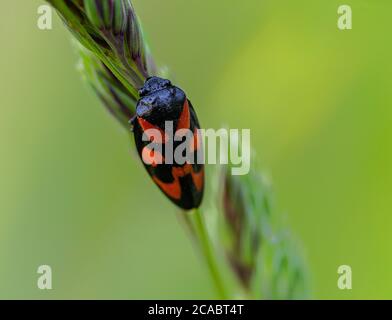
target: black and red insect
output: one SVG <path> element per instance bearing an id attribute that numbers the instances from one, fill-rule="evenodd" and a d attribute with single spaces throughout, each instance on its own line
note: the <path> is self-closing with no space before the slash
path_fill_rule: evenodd
<path id="1" fill-rule="evenodd" d="M 202 159 L 202 148 L 200 135 L 198 131 L 200 127 L 195 111 L 183 90 L 171 84 L 169 80 L 156 77 L 152 77 L 147 79 L 143 87 L 139 90 L 140 98 L 136 107 L 136 115 L 131 121 L 136 145 L 139 155 L 147 171 L 155 183 L 171 201 L 180 207 L 187 210 L 199 207 L 202 200 L 204 188 L 204 164 L 197 159 Z M 166 154 L 165 144 L 172 143 L 174 151 L 183 141 L 190 141 L 187 149 L 191 154 L 192 161 L 186 161 L 180 164 L 173 155 Z M 186 129 L 193 134 L 191 141 L 185 139 L 177 141 L 174 137 L 176 132 Z M 155 137 L 145 137 L 150 128 L 161 132 L 162 140 Z M 148 149 L 152 142 L 160 145 L 162 152 Z M 172 124 L 174 135 L 169 135 L 165 125 L 168 121 Z M 146 153 L 148 158 L 153 161 L 145 161 Z M 170 156 L 171 161 L 165 161 Z"/>

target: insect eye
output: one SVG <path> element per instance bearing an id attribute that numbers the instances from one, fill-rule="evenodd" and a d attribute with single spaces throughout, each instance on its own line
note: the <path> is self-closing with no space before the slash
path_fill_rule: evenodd
<path id="1" fill-rule="evenodd" d="M 170 80 L 165 80 L 163 83 L 163 87 L 168 87 L 172 85 Z"/>
<path id="2" fill-rule="evenodd" d="M 147 90 L 145 88 L 141 88 L 141 90 L 140 88 L 138 92 L 139 94 L 139 95 L 143 97 L 144 96 L 147 94 Z"/>

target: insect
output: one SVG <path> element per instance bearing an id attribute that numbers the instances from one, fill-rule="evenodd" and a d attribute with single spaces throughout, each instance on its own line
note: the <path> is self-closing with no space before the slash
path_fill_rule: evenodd
<path id="1" fill-rule="evenodd" d="M 148 173 L 154 182 L 169 199 L 178 206 L 186 210 L 199 207 L 202 200 L 204 188 L 204 166 L 203 161 L 201 140 L 198 130 L 200 126 L 194 109 L 183 90 L 175 86 L 168 80 L 157 77 L 149 77 L 139 91 L 140 97 L 136 107 L 136 114 L 131 121 L 138 153 Z M 187 151 L 186 161 L 178 160 L 176 149 L 182 145 L 183 152 L 179 152 L 180 156 Z M 177 134 L 181 132 L 187 132 L 192 134 L 191 138 Z M 173 131 L 168 130 L 169 125 Z M 151 132 L 158 133 L 160 134 L 151 134 Z"/>

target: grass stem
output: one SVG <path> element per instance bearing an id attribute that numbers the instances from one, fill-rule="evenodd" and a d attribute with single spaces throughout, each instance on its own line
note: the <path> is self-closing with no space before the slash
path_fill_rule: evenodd
<path id="1" fill-rule="evenodd" d="M 227 299 L 227 296 L 221 275 L 219 271 L 215 257 L 212 250 L 212 246 L 205 223 L 202 216 L 200 209 L 194 209 L 193 214 L 197 236 L 198 236 L 199 244 L 214 283 L 218 294 L 221 299 Z"/>

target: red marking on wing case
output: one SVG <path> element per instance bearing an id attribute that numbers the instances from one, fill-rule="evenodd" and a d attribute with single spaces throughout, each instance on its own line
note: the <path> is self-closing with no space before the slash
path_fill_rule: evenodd
<path id="1" fill-rule="evenodd" d="M 203 190 L 204 180 L 204 169 L 197 173 L 192 170 L 192 172 L 191 173 L 194 184 L 198 192 L 200 192 Z"/>
<path id="2" fill-rule="evenodd" d="M 204 182 L 204 169 L 198 173 L 194 172 L 192 165 L 187 163 L 182 167 L 172 167 L 172 174 L 174 181 L 170 183 L 165 183 L 155 176 L 152 177 L 154 182 L 164 191 L 166 195 L 176 200 L 180 200 L 182 195 L 181 185 L 179 179 L 187 175 L 191 175 L 192 179 L 197 191 L 200 192 L 202 191 Z"/>
<path id="3" fill-rule="evenodd" d="M 144 132 L 148 137 L 151 140 L 153 140 L 158 143 L 168 142 L 168 138 L 163 130 L 157 126 L 156 126 L 152 124 L 146 120 L 142 118 L 138 117 L 137 119 L 138 119 L 139 124 Z M 157 137 L 154 135 L 149 134 L 147 130 L 151 130 L 150 129 L 158 130 L 160 133 L 160 137 Z"/>
<path id="4" fill-rule="evenodd" d="M 180 178 L 190 174 L 192 177 L 193 182 L 198 192 L 201 192 L 203 188 L 204 180 L 204 169 L 203 169 L 199 172 L 195 172 L 191 164 L 186 163 L 183 167 L 173 167 L 172 170 L 172 174 L 175 180 L 176 179 Z"/>
<path id="5" fill-rule="evenodd" d="M 181 199 L 181 188 L 180 183 L 178 177 L 174 176 L 174 182 L 170 183 L 165 183 L 158 179 L 157 177 L 153 176 L 153 179 L 156 184 L 170 197 L 174 199 L 179 200 Z"/>
<path id="6" fill-rule="evenodd" d="M 178 121 L 177 128 L 177 130 L 184 129 L 189 129 L 190 127 L 190 114 L 188 101 L 186 98 L 185 100 L 182 112 Z"/>
<path id="7" fill-rule="evenodd" d="M 142 153 L 142 159 L 145 164 L 149 164 L 155 167 L 159 164 L 165 163 L 164 162 L 164 158 L 162 154 L 158 151 L 149 149 L 147 146 L 143 148 Z"/>

